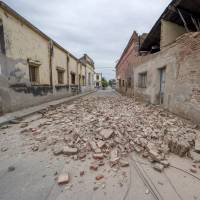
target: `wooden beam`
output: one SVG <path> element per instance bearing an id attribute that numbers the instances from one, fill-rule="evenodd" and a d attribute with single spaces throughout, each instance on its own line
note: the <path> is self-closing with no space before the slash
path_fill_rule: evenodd
<path id="1" fill-rule="evenodd" d="M 190 32 L 188 28 L 187 24 L 180 10 L 177 8 L 177 10 L 182 21 L 183 21 L 184 25 L 185 28 L 187 32 Z"/>

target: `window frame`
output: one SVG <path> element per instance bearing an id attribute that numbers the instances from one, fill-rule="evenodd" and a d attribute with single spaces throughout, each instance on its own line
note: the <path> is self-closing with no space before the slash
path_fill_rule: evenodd
<path id="1" fill-rule="evenodd" d="M 71 84 L 74 85 L 76 84 L 76 74 L 72 72 L 71 73 Z"/>
<path id="2" fill-rule="evenodd" d="M 57 80 L 59 85 L 65 84 L 64 83 L 64 70 L 61 70 L 57 69 Z"/>
<path id="3" fill-rule="evenodd" d="M 138 87 L 141 88 L 145 88 L 143 89 L 147 88 L 147 71 L 145 72 L 139 73 L 138 83 Z"/>
<path id="4" fill-rule="evenodd" d="M 39 84 L 40 83 L 39 70 L 39 66 L 34 65 L 29 63 L 29 79 L 32 85 L 33 84 Z M 34 72 L 33 74 L 33 70 L 34 68 Z M 35 77 L 35 78 L 32 77 L 36 76 Z M 34 79 L 36 80 L 33 80 Z"/>

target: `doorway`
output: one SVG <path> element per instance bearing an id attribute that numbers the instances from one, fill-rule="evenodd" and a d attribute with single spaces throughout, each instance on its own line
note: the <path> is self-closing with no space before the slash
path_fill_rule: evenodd
<path id="1" fill-rule="evenodd" d="M 163 68 L 162 68 L 158 71 L 160 71 L 160 87 L 159 98 L 160 104 L 163 104 L 164 102 L 164 97 L 165 89 L 166 75 L 166 67 L 165 67 Z"/>

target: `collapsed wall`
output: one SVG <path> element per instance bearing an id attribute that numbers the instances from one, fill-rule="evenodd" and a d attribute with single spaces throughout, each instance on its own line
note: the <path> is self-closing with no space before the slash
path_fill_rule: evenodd
<path id="1" fill-rule="evenodd" d="M 153 104 L 160 104 L 161 79 L 160 74 L 160 69 L 165 69 L 165 83 L 163 101 L 162 103 L 164 107 L 174 113 L 189 119 L 193 120 L 198 123 L 200 122 L 200 69 L 199 65 L 200 61 L 200 33 L 196 32 L 197 33 L 188 33 L 181 36 L 177 38 L 176 42 L 166 47 L 161 51 L 157 53 L 152 55 L 148 55 L 137 60 L 138 63 L 136 68 L 134 71 L 134 92 L 135 98 L 139 100 L 143 100 L 149 102 Z M 140 87 L 140 74 L 147 73 L 147 80 L 146 87 Z"/>

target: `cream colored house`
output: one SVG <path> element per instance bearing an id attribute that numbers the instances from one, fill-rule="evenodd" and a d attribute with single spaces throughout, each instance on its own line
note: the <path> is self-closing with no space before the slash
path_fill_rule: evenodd
<path id="1" fill-rule="evenodd" d="M 94 79 L 95 69 L 94 62 L 87 54 L 83 54 L 85 55 L 81 58 L 80 59 L 81 62 L 86 66 L 85 75 L 85 82 L 88 88 L 89 87 L 90 89 L 94 89 L 95 84 Z M 85 91 L 85 88 L 84 89 Z"/>
<path id="2" fill-rule="evenodd" d="M 48 101 L 68 96 L 81 91 L 92 90 L 94 71 L 94 62 L 85 61 L 81 58 L 80 60 L 73 55 L 25 19 L 4 3 L 0 1 L 0 112 L 6 112 L 16 110 L 21 108 L 39 104 Z"/>
<path id="3" fill-rule="evenodd" d="M 103 87 L 102 86 L 102 73 L 95 73 L 94 80 L 96 89 L 97 88 Z"/>

